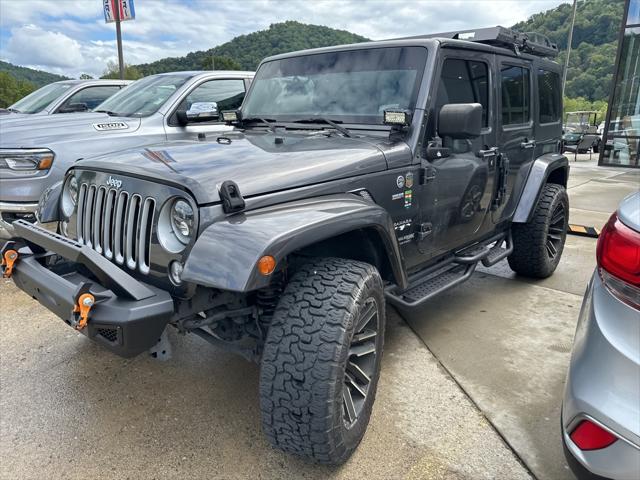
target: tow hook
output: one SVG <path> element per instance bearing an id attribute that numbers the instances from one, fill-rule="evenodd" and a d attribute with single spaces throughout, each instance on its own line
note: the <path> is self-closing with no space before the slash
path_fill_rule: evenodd
<path id="1" fill-rule="evenodd" d="M 7 249 L 9 250 L 4 251 L 2 257 L 1 265 L 3 268 L 3 275 L 2 273 L 3 278 L 10 278 L 12 275 L 14 266 L 17 261 L 19 257 L 18 252 L 12 249 Z"/>
<path id="2" fill-rule="evenodd" d="M 79 331 L 85 328 L 87 324 L 89 315 L 90 312 L 95 303 L 95 299 L 93 295 L 89 293 L 85 293 L 80 295 L 78 299 L 74 305 L 73 313 L 79 313 L 79 317 L 76 326 L 75 324 L 75 329 Z"/>

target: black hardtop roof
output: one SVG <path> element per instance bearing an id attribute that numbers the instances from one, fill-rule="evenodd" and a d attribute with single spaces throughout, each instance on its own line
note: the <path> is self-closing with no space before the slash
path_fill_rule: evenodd
<path id="1" fill-rule="evenodd" d="M 557 47 L 540 34 L 524 34 L 498 26 L 471 30 L 448 32 L 393 39 L 324 47 L 280 54 L 265 58 L 262 63 L 269 61 L 293 57 L 339 51 L 374 48 L 413 46 L 434 47 L 438 46 L 465 49 L 523 58 L 529 60 L 544 59 L 551 63 L 557 63 L 545 58 L 549 56 L 554 57 L 557 53 Z M 541 38 L 546 40 L 545 44 L 541 43 Z M 531 39 L 537 39 L 535 44 Z"/>

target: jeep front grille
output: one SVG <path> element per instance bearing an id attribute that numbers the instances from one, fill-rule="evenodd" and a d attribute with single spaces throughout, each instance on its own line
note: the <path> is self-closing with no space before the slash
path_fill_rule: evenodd
<path id="1" fill-rule="evenodd" d="M 150 271 L 150 250 L 151 234 L 156 204 L 155 198 L 149 197 L 144 198 L 140 195 L 99 186 L 82 183 L 78 192 L 77 231 L 78 242 L 86 245 L 118 264 L 125 265 L 132 270 L 138 269 L 143 275 Z"/>

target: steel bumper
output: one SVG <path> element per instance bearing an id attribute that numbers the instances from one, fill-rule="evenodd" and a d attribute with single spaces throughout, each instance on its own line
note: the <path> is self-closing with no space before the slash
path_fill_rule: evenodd
<path id="1" fill-rule="evenodd" d="M 87 325 L 81 332 L 120 356 L 132 357 L 155 345 L 174 312 L 174 301 L 168 292 L 140 282 L 90 248 L 33 224 L 19 220 L 13 223 L 19 242 L 9 242 L 3 249 L 12 248 L 18 251 L 18 259 L 14 266 L 11 277 L 17 286 L 65 321 L 70 326 L 78 328 L 78 313 L 73 311 L 81 294 L 90 293 L 96 300 L 89 313 Z"/>

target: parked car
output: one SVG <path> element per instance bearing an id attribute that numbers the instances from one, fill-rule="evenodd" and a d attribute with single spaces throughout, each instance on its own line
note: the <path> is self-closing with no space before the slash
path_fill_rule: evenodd
<path id="1" fill-rule="evenodd" d="M 597 266 L 586 292 L 579 317 L 565 390 L 562 412 L 562 435 L 567 461 L 579 479 L 599 479 L 636 480 L 640 472 L 640 193 L 635 193 L 625 199 L 603 228 L 597 244 Z"/>
<path id="2" fill-rule="evenodd" d="M 253 72 L 221 71 L 202 72 L 177 72 L 149 76 L 122 90 L 101 104 L 91 113 L 59 115 L 48 117 L 29 116 L 21 119 L 0 121 L 0 238 L 10 238 L 13 232 L 10 224 L 19 217 L 34 222 L 37 203 L 45 188 L 60 180 L 68 168 L 77 160 L 131 147 L 147 145 L 163 141 L 194 138 L 215 132 L 225 132 L 233 129 L 223 123 L 219 117 L 219 108 L 238 108 L 253 75 Z"/>
<path id="3" fill-rule="evenodd" d="M 598 134 L 597 117 L 598 112 L 594 111 L 578 111 L 568 113 L 564 127 L 563 146 L 578 146 L 585 135 L 591 135 L 592 141 L 588 147 L 580 150 L 576 153 L 586 153 L 591 149 L 593 153 L 598 153 L 602 139 Z"/>
<path id="4" fill-rule="evenodd" d="M 536 278 L 550 277 L 561 259 L 568 223 L 568 159 L 558 153 L 561 136 L 560 65 L 545 57 L 557 55 L 556 45 L 502 27 L 334 47 L 277 55 L 263 61 L 241 109 L 225 112 L 225 119 L 239 130 L 202 141 L 183 141 L 118 152 L 74 164 L 60 184 L 47 190 L 40 203 L 39 218 L 44 222 L 60 222 L 60 235 L 18 219 L 14 225 L 19 239 L 4 246 L 4 275 L 11 275 L 16 285 L 87 336 L 118 355 L 132 356 L 162 344 L 167 324 L 260 363 L 260 403 L 264 433 L 275 447 L 325 463 L 344 463 L 362 439 L 372 411 L 384 346 L 386 300 L 405 309 L 419 308 L 436 295 L 469 279 L 480 262 L 488 267 L 507 257 L 513 271 Z"/>
<path id="5" fill-rule="evenodd" d="M 0 120 L 23 115 L 33 115 L 37 116 L 64 113 L 88 112 L 132 82 L 125 80 L 100 80 L 70 80 L 55 82 L 42 87 L 23 98 L 6 109 L 0 109 Z"/>

